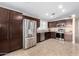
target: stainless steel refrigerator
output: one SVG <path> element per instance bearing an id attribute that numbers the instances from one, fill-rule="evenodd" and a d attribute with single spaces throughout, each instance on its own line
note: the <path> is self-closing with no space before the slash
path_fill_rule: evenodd
<path id="1" fill-rule="evenodd" d="M 35 46 L 37 41 L 36 40 L 36 21 L 31 20 L 27 19 L 24 19 L 23 22 L 23 48 L 25 49 Z"/>

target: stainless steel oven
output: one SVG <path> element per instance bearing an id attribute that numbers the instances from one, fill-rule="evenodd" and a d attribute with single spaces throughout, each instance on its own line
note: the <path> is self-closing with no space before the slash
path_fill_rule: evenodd
<path id="1" fill-rule="evenodd" d="M 56 33 L 56 38 L 59 38 L 64 39 L 64 33 Z"/>
<path id="2" fill-rule="evenodd" d="M 57 25 L 58 29 L 56 32 L 56 39 L 60 40 L 64 40 L 64 33 L 65 31 L 64 24 L 59 24 Z"/>
<path id="3" fill-rule="evenodd" d="M 63 40 L 64 40 L 64 35 L 65 29 L 63 28 L 59 28 L 56 33 L 56 39 Z"/>

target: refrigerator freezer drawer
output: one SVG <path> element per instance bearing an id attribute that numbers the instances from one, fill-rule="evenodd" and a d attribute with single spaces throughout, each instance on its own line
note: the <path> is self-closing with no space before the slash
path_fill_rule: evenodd
<path id="1" fill-rule="evenodd" d="M 24 47 L 24 49 L 26 49 L 31 47 L 35 45 L 36 45 L 36 41 L 35 38 L 25 38 Z"/>

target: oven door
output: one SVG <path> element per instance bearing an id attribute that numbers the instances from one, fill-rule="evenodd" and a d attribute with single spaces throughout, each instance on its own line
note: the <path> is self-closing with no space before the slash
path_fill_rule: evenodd
<path id="1" fill-rule="evenodd" d="M 64 33 L 56 33 L 56 38 L 60 38 L 64 39 Z"/>

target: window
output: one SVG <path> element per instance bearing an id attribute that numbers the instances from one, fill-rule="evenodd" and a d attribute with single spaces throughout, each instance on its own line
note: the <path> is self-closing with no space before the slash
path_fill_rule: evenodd
<path id="1" fill-rule="evenodd" d="M 43 29 L 47 29 L 48 28 L 48 24 L 47 21 L 40 21 L 40 28 Z"/>

